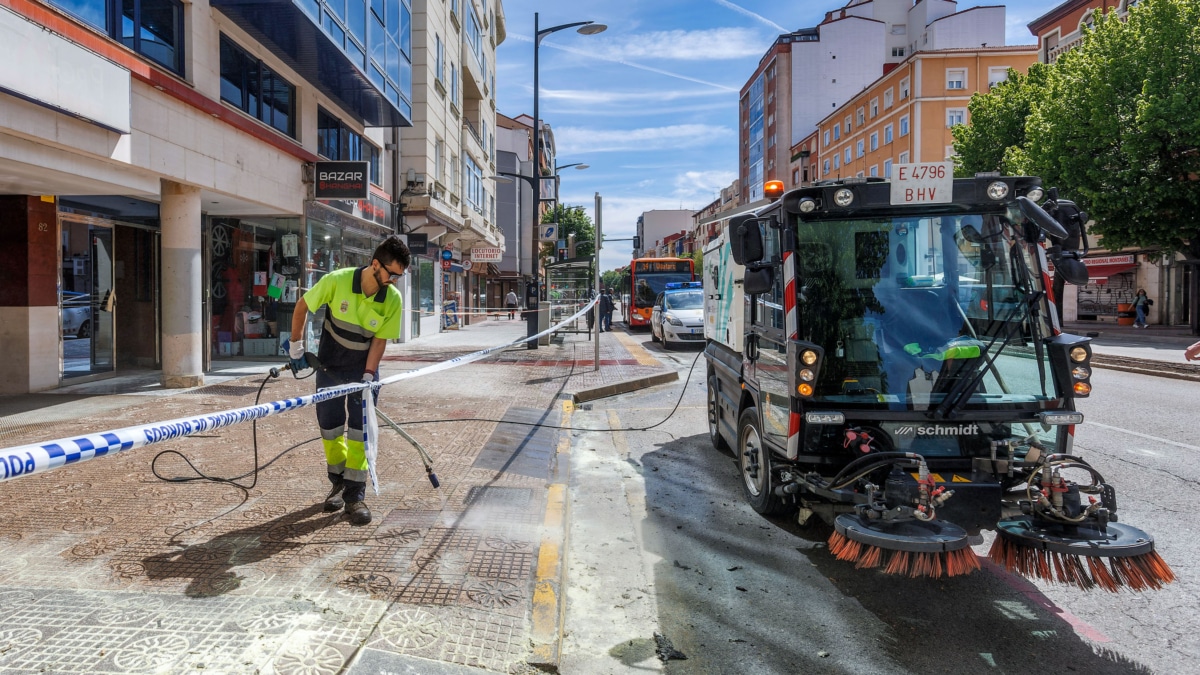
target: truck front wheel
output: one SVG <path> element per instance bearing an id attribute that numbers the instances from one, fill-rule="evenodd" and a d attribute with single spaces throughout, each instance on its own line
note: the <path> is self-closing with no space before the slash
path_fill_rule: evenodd
<path id="1" fill-rule="evenodd" d="M 758 413 L 756 407 L 749 407 L 742 412 L 739 421 L 738 430 L 737 458 L 743 481 L 743 488 L 747 501 L 756 512 L 765 515 L 782 514 L 791 508 L 773 493 L 776 483 L 773 476 L 771 451 L 764 445 L 759 427 Z"/>

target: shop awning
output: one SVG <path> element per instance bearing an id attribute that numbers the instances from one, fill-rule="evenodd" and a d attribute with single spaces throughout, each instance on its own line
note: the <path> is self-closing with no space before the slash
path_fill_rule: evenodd
<path id="1" fill-rule="evenodd" d="M 1107 279 L 1112 276 L 1132 271 L 1136 268 L 1136 263 L 1122 263 L 1118 264 L 1090 265 L 1087 267 L 1090 283 L 1096 283 L 1101 284 L 1106 283 Z"/>

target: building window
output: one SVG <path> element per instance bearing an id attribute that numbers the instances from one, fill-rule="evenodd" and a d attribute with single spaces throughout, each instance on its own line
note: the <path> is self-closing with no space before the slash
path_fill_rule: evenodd
<path id="1" fill-rule="evenodd" d="M 823 146 L 826 147 L 830 144 L 830 130 L 825 130 L 823 137 Z"/>
<path id="2" fill-rule="evenodd" d="M 444 82 L 445 74 L 445 50 L 444 45 L 439 35 L 435 35 L 436 52 L 435 71 L 435 78 L 437 82 Z"/>
<path id="3" fill-rule="evenodd" d="M 870 151 L 877 151 L 879 144 L 879 136 L 878 132 L 875 132 L 870 135 Z"/>
<path id="4" fill-rule="evenodd" d="M 459 104 L 458 79 L 458 72 L 455 64 L 451 63 L 450 66 L 450 89 L 451 101 L 456 108 Z"/>
<path id="5" fill-rule="evenodd" d="M 883 162 L 883 177 L 890 178 L 892 174 L 892 169 L 893 163 L 891 159 L 888 159 Z"/>
<path id="6" fill-rule="evenodd" d="M 49 0 L 53 4 L 105 33 L 125 46 L 178 74 L 183 75 L 183 4 L 177 0 Z"/>
<path id="7" fill-rule="evenodd" d="M 888 88 L 884 93 L 884 108 L 889 109 L 893 106 L 893 102 L 894 94 L 892 88 Z"/>
<path id="8" fill-rule="evenodd" d="M 833 129 L 833 136 L 834 140 L 839 140 L 841 133 L 841 129 L 840 125 L 836 125 Z"/>
<path id="9" fill-rule="evenodd" d="M 844 163 L 848 165 L 852 160 L 852 149 L 848 147 L 844 149 Z"/>
<path id="10" fill-rule="evenodd" d="M 878 98 L 872 98 L 869 105 L 871 119 L 877 116 L 879 112 L 879 103 Z"/>
<path id="11" fill-rule="evenodd" d="M 993 88 L 1003 82 L 1007 81 L 1008 75 L 1008 67 L 993 67 L 989 69 L 989 88 Z"/>
<path id="12" fill-rule="evenodd" d="M 960 90 L 965 88 L 966 71 L 963 69 L 948 69 L 946 72 L 946 88 L 952 90 Z"/>
<path id="13" fill-rule="evenodd" d="M 860 138 L 856 143 L 856 158 L 862 158 L 864 155 L 864 141 Z"/>
<path id="14" fill-rule="evenodd" d="M 847 115 L 844 119 L 844 129 L 845 133 L 849 134 L 852 129 L 851 117 Z"/>
<path id="15" fill-rule="evenodd" d="M 872 177 L 878 177 L 878 165 L 872 165 L 869 169 L 868 175 Z"/>
<path id="16" fill-rule="evenodd" d="M 859 107 L 856 112 L 856 123 L 858 127 L 862 127 L 865 122 L 865 117 L 864 108 Z"/>
<path id="17" fill-rule="evenodd" d="M 905 78 L 901 80 L 900 87 L 900 99 L 903 100 L 907 99 L 909 97 L 910 89 L 910 78 Z"/>
<path id="18" fill-rule="evenodd" d="M 835 154 L 833 158 L 833 169 L 836 170 L 840 167 L 840 154 Z"/>
<path id="19" fill-rule="evenodd" d="M 465 202 L 476 212 L 482 215 L 484 207 L 482 179 L 482 171 L 473 158 L 468 155 L 464 155 L 464 161 L 463 174 L 465 183 L 463 197 Z"/>
<path id="20" fill-rule="evenodd" d="M 887 144 L 891 143 L 893 140 L 893 127 L 890 123 L 884 127 L 884 143 Z"/>
<path id="21" fill-rule="evenodd" d="M 964 124 L 964 122 L 966 111 L 963 109 L 947 109 L 947 128 L 950 128 L 956 125 Z"/>
<path id="22" fill-rule="evenodd" d="M 445 141 L 438 137 L 435 142 L 434 171 L 434 178 L 436 182 L 444 184 L 444 178 L 443 165 L 445 154 Z"/>
<path id="23" fill-rule="evenodd" d="M 899 135 L 902 137 L 908 135 L 909 131 L 909 118 L 907 115 L 900 118 Z"/>
<path id="24" fill-rule="evenodd" d="M 898 163 L 901 164 L 905 164 L 909 163 L 909 152 L 906 151 L 899 154 Z"/>
<path id="25" fill-rule="evenodd" d="M 823 175 L 828 175 L 830 171 L 830 159 L 824 159 L 822 165 Z"/>
<path id="26" fill-rule="evenodd" d="M 318 130 L 317 134 L 318 154 L 326 159 L 337 161 L 366 161 L 369 165 L 369 180 L 376 185 L 381 185 L 380 160 L 381 151 L 324 109 L 318 108 Z"/>
<path id="27" fill-rule="evenodd" d="M 798 185 L 799 181 L 800 170 L 798 168 L 794 168 L 792 172 L 792 182 L 793 186 Z"/>
<path id="28" fill-rule="evenodd" d="M 906 49 L 902 46 L 897 47 L 892 47 L 892 57 L 904 57 Z"/>
<path id="29" fill-rule="evenodd" d="M 295 108 L 296 104 L 295 87 L 275 73 L 262 62 L 222 35 L 220 39 L 220 95 L 222 100 L 291 137 L 295 137 Z"/>

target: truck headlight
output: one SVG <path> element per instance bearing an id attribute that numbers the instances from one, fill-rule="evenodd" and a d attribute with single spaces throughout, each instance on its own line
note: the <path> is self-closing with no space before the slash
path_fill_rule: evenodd
<path id="1" fill-rule="evenodd" d="M 1071 425 L 1082 424 L 1084 420 L 1084 416 L 1081 412 L 1073 411 L 1044 411 L 1038 415 L 1042 423 L 1049 425 Z"/>
<path id="2" fill-rule="evenodd" d="M 842 207 L 847 207 L 854 201 L 854 195 L 853 191 L 847 188 L 839 188 L 834 194 L 834 201 L 837 206 Z"/>

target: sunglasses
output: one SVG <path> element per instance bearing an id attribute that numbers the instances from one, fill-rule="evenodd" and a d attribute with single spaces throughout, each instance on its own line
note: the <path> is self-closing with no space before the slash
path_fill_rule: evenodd
<path id="1" fill-rule="evenodd" d="M 391 271 L 381 264 L 383 271 L 388 274 L 388 281 L 393 283 L 398 281 L 402 279 L 405 275 L 407 271 L 402 272 L 398 274 Z"/>

